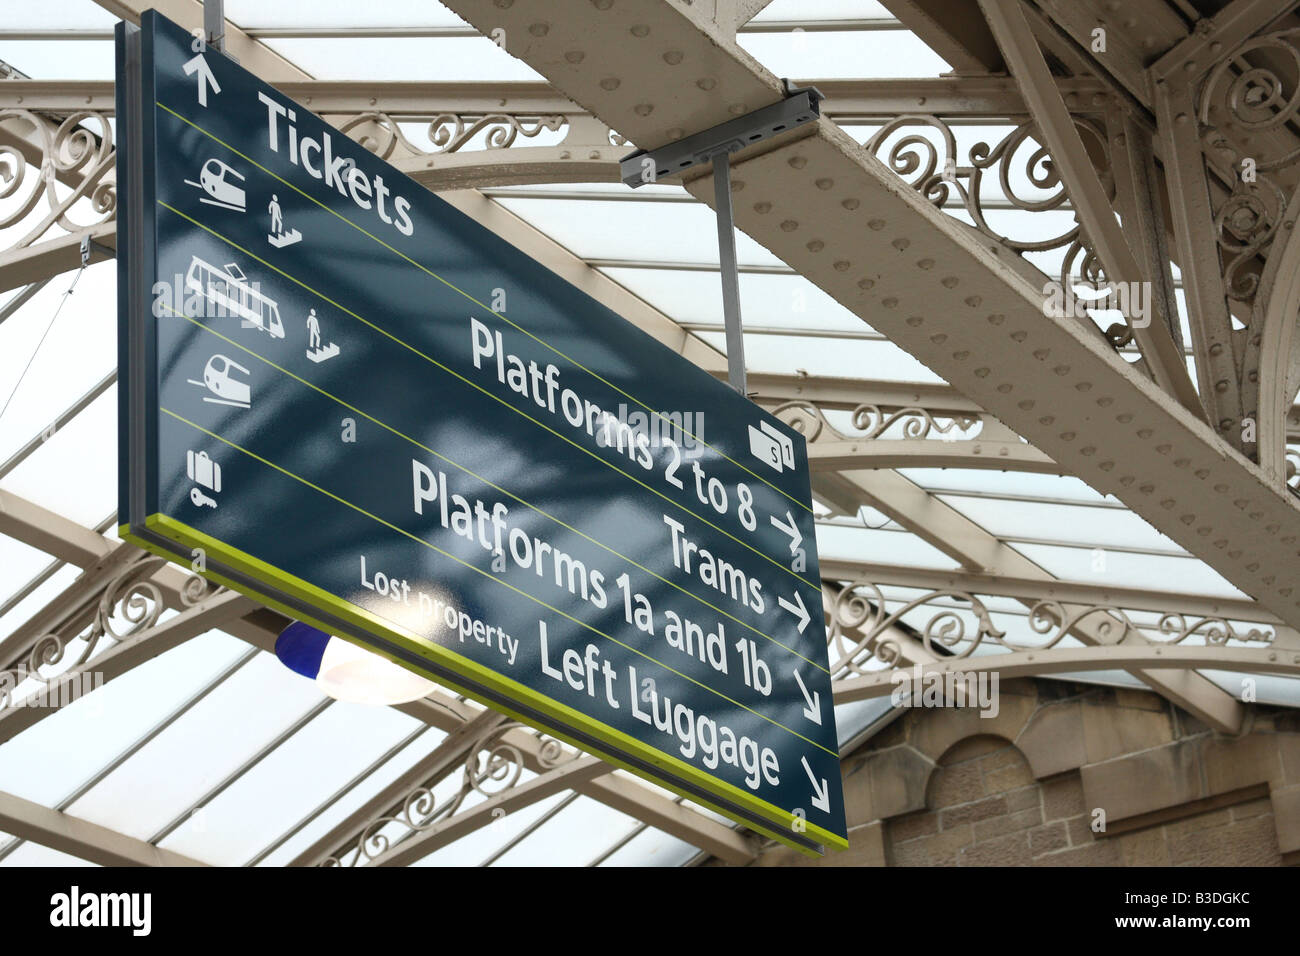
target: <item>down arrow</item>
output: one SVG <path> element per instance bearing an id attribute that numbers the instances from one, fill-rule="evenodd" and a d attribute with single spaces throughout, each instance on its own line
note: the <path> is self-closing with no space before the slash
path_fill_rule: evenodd
<path id="1" fill-rule="evenodd" d="M 787 522 L 781 522 L 775 514 L 768 517 L 771 523 L 791 538 L 790 551 L 792 555 L 796 554 L 802 541 L 802 536 L 790 511 L 787 510 L 786 515 Z"/>
<path id="2" fill-rule="evenodd" d="M 814 794 L 811 802 L 814 807 L 825 813 L 830 813 L 830 803 L 829 788 L 825 777 L 818 779 L 814 774 L 805 756 L 802 756 L 801 762 L 813 786 Z"/>
<path id="3" fill-rule="evenodd" d="M 808 719 L 820 726 L 822 722 L 820 710 L 820 692 L 814 692 L 810 694 L 797 667 L 793 673 L 806 702 L 806 706 L 803 712 Z"/>

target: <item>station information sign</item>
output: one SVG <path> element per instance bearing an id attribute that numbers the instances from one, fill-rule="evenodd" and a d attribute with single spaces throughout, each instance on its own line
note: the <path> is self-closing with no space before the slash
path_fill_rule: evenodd
<path id="1" fill-rule="evenodd" d="M 634 771 L 784 842 L 809 850 L 847 845 L 805 442 L 801 435 L 629 323 L 177 25 L 152 12 L 118 30 L 121 535 L 189 567 L 201 550 L 208 576 Z"/>

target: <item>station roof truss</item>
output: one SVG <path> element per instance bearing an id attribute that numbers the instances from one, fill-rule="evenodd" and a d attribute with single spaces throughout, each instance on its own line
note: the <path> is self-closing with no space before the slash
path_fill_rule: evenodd
<path id="1" fill-rule="evenodd" d="M 689 360 L 727 379 L 708 164 L 634 191 L 620 184 L 619 160 L 780 100 L 785 79 L 822 92 L 821 118 L 731 156 L 750 397 L 806 434 L 813 476 L 826 627 L 844 752 L 889 720 L 898 669 L 1049 677 L 1151 689 L 1224 734 L 1241 732 L 1250 701 L 1300 707 L 1300 335 L 1300 13 L 1292 0 L 882 0 L 881 4 L 814 0 L 570 0 L 312 3 L 272 20 L 262 4 L 227 0 L 226 51 L 245 66 Z M 0 569 L 0 851 L 0 863 L 78 861 L 115 865 L 687 864 L 711 857 L 742 866 L 758 857 L 762 840 L 713 813 L 447 691 L 392 709 L 336 703 L 278 665 L 271 650 L 285 618 L 115 539 L 115 180 L 112 25 L 151 6 L 187 28 L 203 24 L 197 0 L 67 0 L 27 7 L 0 27 Z"/>

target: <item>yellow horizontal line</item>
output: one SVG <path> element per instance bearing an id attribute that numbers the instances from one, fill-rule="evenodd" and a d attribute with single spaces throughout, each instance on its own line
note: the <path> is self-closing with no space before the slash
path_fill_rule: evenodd
<path id="1" fill-rule="evenodd" d="M 653 415 L 679 428 L 693 439 L 709 448 L 809 513 L 815 513 L 811 507 L 774 484 L 742 463 L 736 461 L 703 439 L 668 421 L 661 413 L 586 367 L 552 345 L 481 302 L 471 295 L 330 207 L 197 124 L 158 101 L 156 105 L 215 141 L 317 205 L 329 212 L 393 253 L 547 348 L 637 404 Z"/>
<path id="2" fill-rule="evenodd" d="M 633 647 L 484 570 L 385 520 L 281 466 L 211 431 L 160 405 L 159 410 L 253 459 L 288 476 L 382 525 L 474 571 L 490 581 L 507 588 L 547 609 L 694 684 L 778 727 L 798 738 L 838 758 L 838 753 L 806 737 L 772 718 L 681 672 L 638 649 Z"/>
<path id="3" fill-rule="evenodd" d="M 756 554 L 795 579 L 820 590 L 820 585 L 800 575 L 780 562 L 678 502 L 567 436 L 517 408 L 509 402 L 370 321 L 208 226 L 161 200 L 157 200 L 159 205 L 189 222 L 295 283 L 341 311 L 349 315 L 398 344 L 541 428 L 557 437 L 615 471 Z"/>
<path id="4" fill-rule="evenodd" d="M 782 642 L 657 573 L 602 542 L 527 501 L 520 496 L 496 484 L 450 458 L 279 365 L 268 358 L 219 332 L 193 317 L 168 307 L 168 311 L 264 363 L 430 454 L 446 462 L 470 476 L 520 503 L 564 528 L 582 537 L 739 625 L 775 644 L 819 670 L 829 675 L 831 671 Z"/>
<path id="5" fill-rule="evenodd" d="M 146 518 L 146 528 L 189 549 L 201 547 L 214 557 L 251 576 L 258 565 L 267 568 L 272 580 L 256 582 L 274 585 L 279 591 L 313 603 L 312 593 L 320 597 L 319 609 L 328 610 L 368 633 L 404 646 L 424 658 L 443 664 L 454 676 L 437 678 L 442 685 L 569 743 L 581 751 L 594 752 L 613 763 L 729 817 L 733 812 L 714 803 L 710 797 L 726 797 L 770 822 L 766 826 L 747 817 L 748 826 L 806 854 L 815 855 L 809 848 L 792 840 L 787 832 L 799 822 L 807 835 L 837 849 L 847 849 L 847 840 L 719 777 L 537 691 L 532 688 L 438 644 L 417 637 L 291 575 L 275 570 L 257 559 L 174 518 L 157 513 Z M 296 618 L 328 632 L 335 627 L 251 585 L 208 570 L 202 576 L 247 595 L 291 619 Z M 665 778 L 628 762 L 628 753 L 703 788 L 710 796 L 685 790 L 679 780 Z M 175 554 L 128 531 L 123 537 L 171 561 Z M 463 685 L 459 677 L 474 679 L 512 703 L 485 697 L 482 692 Z M 541 722 L 517 711 L 511 704 L 516 701 L 532 706 L 546 716 Z M 372 646 L 371 650 L 410 670 L 417 666 L 402 656 L 391 656 L 383 648 Z M 601 743 L 596 746 L 574 739 L 573 730 L 585 731 Z"/>

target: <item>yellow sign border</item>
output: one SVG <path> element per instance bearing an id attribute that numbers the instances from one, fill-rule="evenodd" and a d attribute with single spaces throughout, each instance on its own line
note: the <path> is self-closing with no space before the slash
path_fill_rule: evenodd
<path id="1" fill-rule="evenodd" d="M 728 812 L 693 793 L 683 790 L 620 759 L 616 754 L 623 751 L 730 801 L 775 824 L 768 829 L 748 820 L 750 828 L 810 856 L 818 856 L 812 849 L 793 841 L 787 832 L 800 832 L 834 850 L 848 849 L 849 841 L 701 770 L 443 646 L 399 629 L 391 622 L 169 516 L 157 512 L 146 518 L 145 526 L 154 533 L 188 549 L 202 548 L 211 558 L 288 595 L 329 612 L 358 629 L 381 638 L 477 682 L 510 699 L 517 699 L 560 724 L 580 729 L 613 749 L 597 753 L 601 758 L 726 816 Z M 338 628 L 315 619 L 267 594 L 210 571 L 203 576 L 240 592 L 288 616 L 330 632 Z M 496 699 L 491 701 L 438 675 L 433 680 L 531 726 L 537 719 L 513 711 Z M 127 524 L 118 527 L 118 536 L 176 563 L 177 556 L 134 534 Z M 554 725 L 541 728 L 581 750 L 591 750 L 590 742 L 578 742 Z M 402 667 L 420 673 L 413 663 L 368 646 Z"/>

